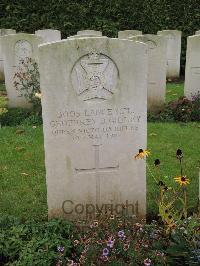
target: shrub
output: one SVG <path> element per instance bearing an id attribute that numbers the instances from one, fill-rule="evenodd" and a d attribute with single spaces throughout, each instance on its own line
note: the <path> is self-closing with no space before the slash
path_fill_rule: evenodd
<path id="1" fill-rule="evenodd" d="M 159 121 L 160 122 L 172 122 L 176 121 L 181 122 L 187 122 L 194 121 L 199 122 L 200 120 L 200 94 L 198 93 L 192 97 L 192 100 L 190 100 L 185 97 L 181 97 L 177 100 L 168 103 L 165 107 L 160 113 L 156 114 L 154 114 L 148 113 L 148 121 L 151 122 Z"/>
<path id="2" fill-rule="evenodd" d="M 200 91 L 199 93 L 193 96 L 193 106 L 191 114 L 191 120 L 194 121 L 200 121 Z"/>
<path id="3" fill-rule="evenodd" d="M 0 222 L 0 259 L 1 265 L 6 265 L 9 261 L 9 265 L 18 265 L 22 266 L 31 265 L 55 265 L 59 257 L 59 253 L 57 249 L 60 244 L 65 247 L 64 255 L 69 256 L 71 249 L 71 244 L 70 237 L 72 229 L 72 224 L 66 221 L 60 220 L 52 220 L 48 222 L 40 222 L 29 221 L 22 223 L 16 219 L 12 217 L 1 217 Z"/>
<path id="4" fill-rule="evenodd" d="M 40 82 L 40 78 L 39 74 L 38 65 L 33 59 L 27 57 L 22 61 L 18 70 L 19 71 L 14 74 L 14 85 L 17 91 L 19 91 L 20 95 L 21 96 L 25 97 L 26 100 L 31 103 L 33 107 L 33 111 L 37 114 L 41 114 L 41 97 Z"/>
<path id="5" fill-rule="evenodd" d="M 177 100 L 169 103 L 168 106 L 169 109 L 171 109 L 173 114 L 174 118 L 175 121 L 186 122 L 192 121 L 191 120 L 191 116 L 193 105 L 192 101 L 191 101 L 184 97 L 182 97 Z"/>

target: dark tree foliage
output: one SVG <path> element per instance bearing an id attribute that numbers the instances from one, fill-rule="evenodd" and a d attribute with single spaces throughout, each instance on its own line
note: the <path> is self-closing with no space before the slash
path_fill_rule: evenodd
<path id="1" fill-rule="evenodd" d="M 101 30 L 103 34 L 112 37 L 116 37 L 119 30 L 130 29 L 136 29 L 141 30 L 145 33 L 150 33 L 155 34 L 158 30 L 167 29 L 175 29 L 183 31 L 182 46 L 182 52 L 181 63 L 183 72 L 185 61 L 186 41 L 186 37 L 194 34 L 195 31 L 200 29 L 200 0 L 124 0 L 36 0 L 0 0 L 0 28 L 12 28 L 21 31 L 31 33 L 38 29 L 52 28 L 59 29 L 62 33 L 62 37 L 64 38 L 70 35 L 74 35 L 78 30 L 91 29 Z"/>

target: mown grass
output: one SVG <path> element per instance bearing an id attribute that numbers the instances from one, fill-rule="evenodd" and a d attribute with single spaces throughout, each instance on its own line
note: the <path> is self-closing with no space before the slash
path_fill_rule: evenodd
<path id="1" fill-rule="evenodd" d="M 23 219 L 33 218 L 41 221 L 47 217 L 46 190 L 45 177 L 44 154 L 42 127 L 33 128 L 29 127 L 20 128 L 25 131 L 19 134 L 16 128 L 0 128 L 0 214 L 7 214 L 14 215 Z M 179 167 L 178 162 L 175 157 L 176 149 L 181 148 L 184 153 L 184 171 L 191 180 L 191 184 L 189 187 L 189 205 L 192 207 L 197 204 L 198 190 L 198 171 L 197 166 L 200 159 L 199 151 L 200 147 L 199 141 L 200 129 L 199 123 L 176 124 L 174 123 L 148 123 L 148 148 L 151 149 L 151 155 L 148 160 L 149 165 L 153 165 L 154 159 L 159 158 L 161 161 L 161 170 L 163 178 L 167 185 L 175 185 L 173 177 L 179 174 Z M 147 198 L 148 212 L 155 211 L 155 193 L 157 186 L 150 175 L 148 173 L 147 183 L 148 189 Z"/>
<path id="2" fill-rule="evenodd" d="M 38 128 L 26 127 L 24 133 L 18 134 L 16 132 L 16 128 L 9 127 L 0 129 L 0 207 L 0 212 L 6 214 L 14 215 L 21 218 L 25 219 L 29 218 L 40 219 L 46 218 L 47 214 L 46 197 L 45 172 L 42 127 Z"/>
<path id="3" fill-rule="evenodd" d="M 184 95 L 184 83 L 182 82 L 178 82 L 180 83 L 167 83 L 166 88 L 166 103 L 177 99 Z"/>
<path id="4" fill-rule="evenodd" d="M 191 183 L 188 187 L 189 197 L 188 207 L 193 208 L 197 206 L 198 192 L 198 175 L 200 164 L 200 145 L 199 141 L 200 131 L 200 123 L 148 123 L 148 147 L 151 151 L 151 155 L 147 161 L 149 165 L 153 168 L 153 173 L 156 174 L 154 164 L 154 160 L 158 158 L 161 162 L 161 171 L 162 181 L 164 181 L 167 186 L 172 187 L 178 187 L 179 185 L 175 184 L 173 177 L 180 176 L 180 167 L 179 162 L 176 158 L 176 151 L 179 147 L 183 151 L 184 155 L 183 162 L 183 174 L 190 178 Z M 151 175 L 148 174 L 147 184 L 148 188 L 147 200 L 148 210 L 152 212 L 155 208 L 155 203 L 153 199 L 155 199 L 155 192 L 158 187 L 155 183 Z"/>

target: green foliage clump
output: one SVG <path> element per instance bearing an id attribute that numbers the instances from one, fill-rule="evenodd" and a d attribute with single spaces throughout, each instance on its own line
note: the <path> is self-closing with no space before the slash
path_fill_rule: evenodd
<path id="1" fill-rule="evenodd" d="M 146 33 L 156 34 L 158 30 L 169 29 L 174 29 L 183 31 L 181 64 L 183 70 L 185 62 L 186 42 L 186 36 L 193 35 L 196 30 L 199 30 L 200 20 L 200 9 L 199 0 L 189 0 L 185 1 L 179 0 L 175 1 L 167 0 L 142 0 L 144 1 L 131 0 L 127 2 L 123 0 L 112 0 L 108 1 L 92 0 L 70 0 L 66 1 L 62 0 L 36 0 L 32 1 L 20 0 L 16 1 L 10 0 L 4 0 L 0 5 L 1 12 L 0 21 L 1 27 L 12 28 L 20 32 L 34 33 L 35 30 L 53 28 L 60 30 L 63 38 L 76 34 L 77 30 L 90 29 L 102 30 L 103 34 L 112 37 L 117 37 L 118 30 L 133 29 L 141 30 Z"/>
<path id="2" fill-rule="evenodd" d="M 21 62 L 20 66 L 17 71 L 14 75 L 14 85 L 16 89 L 19 93 L 19 97 L 24 97 L 28 102 L 32 104 L 33 111 L 37 114 L 41 114 L 42 109 L 41 104 L 41 97 L 40 82 L 40 78 L 38 66 L 37 62 L 36 62 L 32 59 L 28 57 L 27 57 L 22 61 Z"/>
<path id="3" fill-rule="evenodd" d="M 18 108 L 9 108 L 11 109 L 7 109 L 7 111 L 0 114 L 0 125 L 3 126 L 10 126 L 27 125 L 41 125 L 42 123 L 42 119 L 41 115 L 37 115 L 33 110 Z"/>
<path id="4" fill-rule="evenodd" d="M 55 265 L 58 260 L 60 255 L 57 249 L 59 246 L 63 246 L 65 250 L 64 253 L 65 256 L 69 256 L 71 249 L 71 242 L 70 238 L 72 226 L 69 222 L 61 220 L 52 220 L 48 222 L 39 222 L 29 221 L 22 223 L 18 220 L 12 217 L 3 216 L 0 220 L 0 257 L 1 265 L 6 265 L 6 263 L 12 263 L 12 265 L 18 265 L 22 266 L 31 265 Z"/>

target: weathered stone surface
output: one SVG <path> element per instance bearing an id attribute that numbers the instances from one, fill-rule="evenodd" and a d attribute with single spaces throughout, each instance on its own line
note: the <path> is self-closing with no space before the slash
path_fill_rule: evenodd
<path id="1" fill-rule="evenodd" d="M 78 30 L 77 35 L 81 35 L 86 36 L 84 35 L 89 35 L 92 36 L 90 35 L 97 36 L 102 36 L 102 32 L 101 31 L 91 30 L 81 30 L 83 31 L 79 31 Z"/>
<path id="2" fill-rule="evenodd" d="M 121 204 L 133 204 L 128 206 L 128 213 L 144 217 L 146 210 L 146 185 L 145 160 L 134 160 L 133 155 L 137 153 L 139 148 L 146 148 L 147 131 L 147 45 L 126 40 L 103 38 L 85 38 L 67 40 L 39 46 L 39 62 L 41 87 L 42 91 L 43 123 L 46 165 L 46 175 L 49 217 L 63 216 L 69 219 L 84 218 L 89 211 L 93 215 L 101 209 L 104 214 L 107 207 L 114 208 L 112 213 L 116 214 L 116 207 L 120 213 L 122 209 Z"/>
<path id="3" fill-rule="evenodd" d="M 192 96 L 198 94 L 196 93 L 200 93 L 200 35 L 195 35 L 187 38 L 187 46 L 186 59 L 185 78 L 184 94 L 188 99 L 192 99 Z"/>
<path id="4" fill-rule="evenodd" d="M 147 95 L 148 93 L 147 102 L 148 110 L 152 112 L 156 112 L 160 111 L 163 107 L 165 102 L 166 84 L 166 53 L 167 49 L 165 37 L 156 35 L 148 34 L 144 35 L 142 35 L 129 38 L 130 40 L 143 42 L 147 44 L 148 46 L 148 84 Z"/>
<path id="5" fill-rule="evenodd" d="M 69 36 L 68 39 L 80 38 L 91 37 L 102 37 L 102 32 L 93 30 L 81 30 L 83 31 L 79 31 L 78 30 L 77 35 Z"/>
<path id="6" fill-rule="evenodd" d="M 142 31 L 136 30 L 125 30 L 123 31 L 119 31 L 118 34 L 118 38 L 121 39 L 127 39 L 133 36 L 140 35 L 142 35 Z"/>
<path id="7" fill-rule="evenodd" d="M 4 81 L 5 77 L 4 76 L 4 67 L 3 58 L 3 54 L 1 42 L 1 38 L 0 40 L 0 81 Z M 15 34 L 16 32 L 15 30 L 11 29 L 0 29 L 0 36 L 3 36 L 11 34 Z"/>
<path id="8" fill-rule="evenodd" d="M 42 29 L 44 30 L 39 30 L 35 31 L 35 33 L 37 36 L 41 36 L 44 40 L 46 42 L 50 42 L 57 41 L 61 40 L 61 32 L 59 30 L 49 29 Z"/>
<path id="9" fill-rule="evenodd" d="M 37 62 L 38 58 L 38 45 L 44 42 L 42 38 L 33 34 L 19 33 L 18 34 L 14 34 L 1 37 L 4 57 L 5 82 L 8 98 L 9 102 L 8 103 L 9 107 L 21 107 L 26 108 L 31 107 L 31 105 L 24 96 L 20 97 L 21 92 L 16 90 L 16 87 L 14 86 L 15 78 L 15 73 L 20 71 L 20 68 L 23 68 L 23 61 L 27 58 L 31 58 Z"/>
<path id="10" fill-rule="evenodd" d="M 181 46 L 181 38 L 182 32 L 177 30 L 165 30 L 161 31 L 158 31 L 158 35 L 165 36 L 166 36 L 167 46 L 167 78 L 178 78 L 180 74 L 180 64 Z"/>

